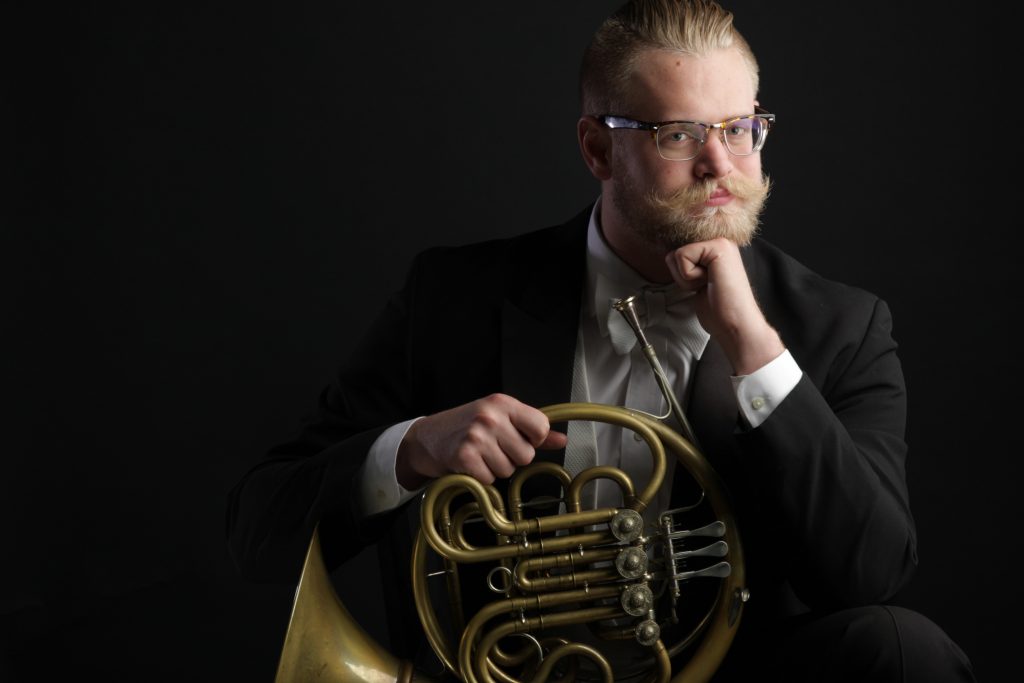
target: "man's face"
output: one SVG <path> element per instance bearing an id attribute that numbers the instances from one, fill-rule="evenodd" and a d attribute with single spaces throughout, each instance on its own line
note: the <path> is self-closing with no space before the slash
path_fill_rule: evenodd
<path id="1" fill-rule="evenodd" d="M 712 130 L 696 158 L 685 161 L 663 160 L 650 133 L 635 131 L 614 131 L 611 163 L 612 176 L 606 190 L 619 219 L 607 227 L 629 232 L 618 237 L 664 251 L 689 243 L 723 236 L 744 245 L 752 238 L 769 185 L 762 176 L 759 152 L 745 157 L 732 155 L 725 147 L 719 130 Z M 629 110 L 617 113 L 643 121 L 685 120 L 712 123 L 753 112 L 755 95 L 747 66 L 737 49 L 718 50 L 705 57 L 686 56 L 666 50 L 648 50 L 637 60 L 627 99 Z"/>

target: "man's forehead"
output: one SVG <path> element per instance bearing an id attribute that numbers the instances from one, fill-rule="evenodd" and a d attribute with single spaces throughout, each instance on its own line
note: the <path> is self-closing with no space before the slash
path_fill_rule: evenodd
<path id="1" fill-rule="evenodd" d="M 645 51 L 637 55 L 632 64 L 631 75 L 626 90 L 627 102 L 632 114 L 654 120 L 686 119 L 693 120 L 718 120 L 752 112 L 755 95 L 749 68 L 738 48 L 725 48 L 698 56 L 671 50 L 655 49 Z"/>

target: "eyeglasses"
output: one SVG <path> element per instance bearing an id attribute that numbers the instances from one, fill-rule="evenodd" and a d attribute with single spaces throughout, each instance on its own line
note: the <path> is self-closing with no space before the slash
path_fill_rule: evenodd
<path id="1" fill-rule="evenodd" d="M 711 130 L 720 129 L 727 150 L 735 156 L 747 156 L 759 151 L 763 148 L 768 133 L 775 120 L 775 115 L 755 106 L 755 114 L 737 117 L 713 124 L 691 121 L 671 121 L 654 123 L 639 121 L 617 115 L 603 115 L 595 117 L 610 129 L 628 129 L 649 131 L 656 142 L 660 156 L 667 160 L 689 160 L 696 157 L 707 140 Z"/>

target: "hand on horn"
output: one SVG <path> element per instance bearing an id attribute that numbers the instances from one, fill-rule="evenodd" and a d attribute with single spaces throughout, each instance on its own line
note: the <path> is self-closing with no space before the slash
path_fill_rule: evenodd
<path id="1" fill-rule="evenodd" d="M 452 473 L 468 474 L 484 484 L 490 484 L 497 478 L 507 478 L 519 467 L 528 464 L 534 459 L 535 449 L 557 450 L 566 446 L 567 435 L 551 430 L 548 418 L 538 410 L 504 394 L 493 394 L 487 397 L 419 419 L 408 430 L 398 450 L 396 468 L 397 481 L 408 490 L 419 488 L 429 479 Z"/>
<path id="2" fill-rule="evenodd" d="M 758 305 L 747 276 L 737 244 L 724 238 L 692 243 L 668 253 L 665 259 L 674 281 L 684 290 L 696 292 L 695 306 L 699 322 L 722 347 L 737 376 L 752 373 L 780 355 L 785 348 L 777 332 L 768 323 Z"/>

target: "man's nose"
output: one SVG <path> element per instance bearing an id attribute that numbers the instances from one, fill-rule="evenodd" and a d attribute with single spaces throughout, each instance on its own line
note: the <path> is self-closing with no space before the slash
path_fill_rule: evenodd
<path id="1" fill-rule="evenodd" d="M 704 143 L 694 161 L 694 173 L 700 178 L 713 177 L 718 178 L 726 176 L 731 172 L 733 167 L 732 156 L 725 145 L 721 129 L 710 129 Z"/>

